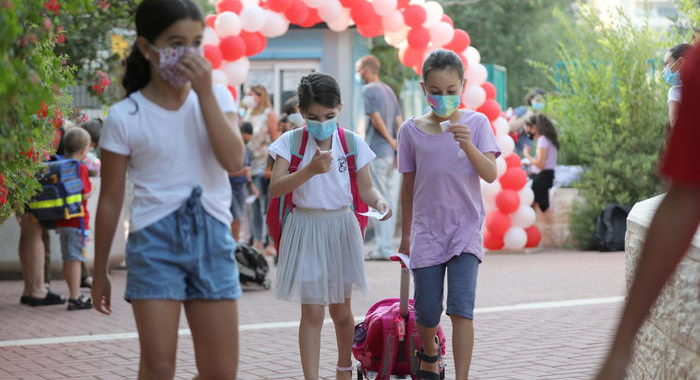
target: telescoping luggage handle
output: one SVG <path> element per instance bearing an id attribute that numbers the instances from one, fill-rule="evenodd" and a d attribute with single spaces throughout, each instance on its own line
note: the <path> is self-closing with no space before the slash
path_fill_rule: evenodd
<path id="1" fill-rule="evenodd" d="M 408 302 L 409 296 L 410 280 L 409 257 L 403 254 L 399 253 L 398 255 L 393 255 L 389 258 L 393 261 L 399 262 L 401 265 L 400 294 L 400 299 L 399 312 L 402 317 L 407 318 L 408 314 Z"/>

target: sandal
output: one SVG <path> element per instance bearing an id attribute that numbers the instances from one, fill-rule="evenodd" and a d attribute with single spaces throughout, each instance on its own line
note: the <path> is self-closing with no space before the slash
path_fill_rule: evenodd
<path id="1" fill-rule="evenodd" d="M 336 368 L 336 372 L 350 372 L 350 376 L 352 379 L 352 373 L 354 369 L 354 368 L 352 365 L 348 367 L 343 367 L 337 366 Z"/>
<path id="2" fill-rule="evenodd" d="M 77 299 L 69 299 L 68 302 L 67 310 L 71 311 L 78 310 L 84 310 L 91 309 L 93 306 L 90 298 L 84 295 L 80 295 Z"/>
<path id="3" fill-rule="evenodd" d="M 418 359 L 418 369 L 416 375 L 418 379 L 431 380 L 442 380 L 440 373 L 432 372 L 425 371 L 420 369 L 421 364 L 422 362 L 431 363 L 437 363 L 441 357 L 438 355 L 430 356 L 425 354 L 423 348 L 416 351 L 415 355 Z"/>
<path id="4" fill-rule="evenodd" d="M 22 296 L 19 303 L 34 307 L 41 306 L 58 305 L 63 304 L 67 301 L 64 298 L 57 294 L 47 290 L 47 295 L 43 298 L 34 297 L 26 295 Z"/>

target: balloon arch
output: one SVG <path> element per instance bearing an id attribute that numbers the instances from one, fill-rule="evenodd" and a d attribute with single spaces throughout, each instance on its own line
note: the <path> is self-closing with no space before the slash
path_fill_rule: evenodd
<path id="1" fill-rule="evenodd" d="M 387 43 L 397 48 L 399 61 L 420 75 L 423 58 L 437 48 L 452 50 L 462 59 L 465 69 L 466 86 L 462 99 L 463 107 L 485 114 L 492 123 L 492 128 L 503 154 L 497 161 L 499 180 L 489 185 L 482 181 L 482 191 L 488 213 L 483 245 L 488 249 L 519 249 L 538 246 L 541 234 L 535 225 L 535 211 L 530 207 L 534 198 L 532 190 L 526 186 L 527 178 L 518 156 L 514 152 L 514 141 L 509 134 L 509 125 L 496 98 L 497 88 L 487 80 L 487 70 L 480 62 L 480 53 L 471 44 L 470 36 L 466 31 L 456 28 L 449 16 L 444 14 L 442 6 L 435 1 L 413 0 L 220 0 L 216 5 L 217 14 L 207 16 L 203 42 L 205 56 L 212 64 L 214 81 L 228 86 L 236 98 L 236 88 L 245 82 L 250 66 L 248 58 L 263 51 L 268 39 L 284 35 L 292 24 L 308 28 L 324 21 L 332 31 L 341 32 L 354 25 L 360 35 L 369 38 L 383 35 Z"/>

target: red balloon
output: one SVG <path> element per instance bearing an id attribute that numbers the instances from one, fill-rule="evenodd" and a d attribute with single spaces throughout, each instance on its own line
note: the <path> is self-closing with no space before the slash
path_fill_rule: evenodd
<path id="1" fill-rule="evenodd" d="M 418 64 L 412 68 L 415 74 L 419 77 L 420 77 L 423 75 L 422 64 Z"/>
<path id="2" fill-rule="evenodd" d="M 258 32 L 257 33 L 261 41 L 261 45 L 259 49 L 255 54 L 258 54 L 264 51 L 267 45 L 267 37 L 265 37 L 262 33 Z"/>
<path id="3" fill-rule="evenodd" d="M 520 197 L 517 191 L 508 189 L 504 189 L 496 196 L 495 201 L 496 205 L 500 211 L 506 214 L 510 214 L 518 210 L 520 203 Z"/>
<path id="4" fill-rule="evenodd" d="M 244 55 L 246 51 L 246 45 L 243 39 L 239 36 L 228 36 L 221 39 L 219 46 L 222 56 L 225 60 L 230 61 L 236 61 Z"/>
<path id="5" fill-rule="evenodd" d="M 347 9 L 354 7 L 354 5 L 359 1 L 357 0 L 339 0 L 340 4 L 345 8 L 349 8 Z"/>
<path id="6" fill-rule="evenodd" d="M 539 229 L 536 225 L 533 225 L 525 229 L 526 235 L 527 235 L 527 239 L 526 248 L 532 248 L 536 247 L 540 244 L 541 240 L 541 233 Z"/>
<path id="7" fill-rule="evenodd" d="M 216 9 L 217 13 L 221 13 L 225 11 L 230 11 L 236 13 L 240 13 L 243 7 L 241 0 L 220 0 L 216 5 Z"/>
<path id="8" fill-rule="evenodd" d="M 497 91 L 495 86 L 490 82 L 484 82 L 481 87 L 485 90 L 487 98 L 488 99 L 495 99 L 496 97 Z"/>
<path id="9" fill-rule="evenodd" d="M 213 28 L 214 28 L 215 23 L 217 16 L 215 15 L 207 15 L 205 19 L 205 23 L 208 27 Z"/>
<path id="10" fill-rule="evenodd" d="M 458 53 L 462 53 L 470 45 L 471 41 L 470 37 L 467 32 L 461 29 L 455 29 L 455 33 L 453 38 L 451 42 L 443 47 L 444 49 L 451 50 Z"/>
<path id="11" fill-rule="evenodd" d="M 280 13 L 285 12 L 292 4 L 292 0 L 268 0 L 267 3 L 267 8 L 268 8 L 273 11 Z"/>
<path id="12" fill-rule="evenodd" d="M 354 5 L 351 10 L 351 17 L 355 22 L 358 25 L 369 23 L 373 17 L 377 17 L 374 11 L 373 7 L 369 2 L 364 0 L 359 0 L 361 1 L 356 1 Z"/>
<path id="13" fill-rule="evenodd" d="M 399 53 L 399 58 L 402 64 L 407 67 L 412 68 L 419 65 L 422 65 L 423 58 L 425 53 L 423 50 L 414 49 L 409 46 L 404 52 L 403 56 Z"/>
<path id="14" fill-rule="evenodd" d="M 290 6 L 285 12 L 285 16 L 290 22 L 290 23 L 299 25 L 304 22 L 307 18 L 309 14 L 309 10 L 307 6 L 300 0 L 292 0 L 292 4 Z"/>
<path id="15" fill-rule="evenodd" d="M 420 27 L 413 27 L 409 32 L 407 36 L 408 45 L 415 49 L 424 50 L 428 45 L 430 41 L 430 35 L 427 29 Z"/>
<path id="16" fill-rule="evenodd" d="M 503 236 L 498 236 L 487 231 L 484 234 L 484 247 L 489 250 L 500 250 L 504 248 Z"/>
<path id="17" fill-rule="evenodd" d="M 236 88 L 232 86 L 227 86 L 228 89 L 232 96 L 233 96 L 234 100 L 237 100 L 238 98 L 238 92 Z"/>
<path id="18" fill-rule="evenodd" d="M 260 52 L 264 42 L 263 39 L 265 38 L 262 34 L 255 32 L 241 31 L 240 36 L 245 42 L 246 48 L 245 55 L 250 56 L 254 55 Z"/>
<path id="19" fill-rule="evenodd" d="M 413 4 L 406 7 L 406 8 L 403 12 L 405 24 L 412 27 L 419 27 L 425 22 L 427 17 L 427 13 L 423 7 L 417 4 Z"/>
<path id="20" fill-rule="evenodd" d="M 219 46 L 209 44 L 203 47 L 204 52 L 204 56 L 211 64 L 212 68 L 216 69 L 220 67 L 222 62 L 222 54 L 220 50 Z"/>
<path id="21" fill-rule="evenodd" d="M 511 153 L 510 155 L 505 158 L 506 163 L 508 168 L 513 167 L 521 168 L 522 164 L 521 160 L 519 156 L 519 155 L 515 153 Z"/>
<path id="22" fill-rule="evenodd" d="M 480 112 L 486 115 L 491 122 L 494 122 L 500 116 L 501 112 L 500 106 L 498 102 L 492 99 L 487 99 L 481 107 L 477 109 L 477 112 Z"/>
<path id="23" fill-rule="evenodd" d="M 444 22 L 448 23 L 450 26 L 454 27 L 454 23 L 450 16 L 443 14 L 441 21 Z"/>
<path id="24" fill-rule="evenodd" d="M 397 9 L 401 9 L 405 8 L 409 6 L 410 0 L 398 0 L 397 5 Z"/>
<path id="25" fill-rule="evenodd" d="M 321 22 L 322 22 L 322 20 L 318 14 L 317 9 L 318 8 L 308 8 L 308 15 L 306 19 L 300 24 L 299 25 L 306 28 L 311 27 Z"/>
<path id="26" fill-rule="evenodd" d="M 507 169 L 504 175 L 499 178 L 499 181 L 503 189 L 509 189 L 517 191 L 521 190 L 526 185 L 527 181 L 527 176 L 525 172 L 521 168 L 517 167 L 512 167 Z"/>
<path id="27" fill-rule="evenodd" d="M 497 210 L 490 213 L 486 218 L 485 225 L 488 231 L 496 237 L 500 237 L 502 238 L 512 225 L 512 223 L 508 215 L 501 212 Z"/>
<path id="28" fill-rule="evenodd" d="M 382 35 L 383 31 L 383 27 L 382 22 L 380 17 L 375 15 L 375 17 L 372 17 L 370 22 L 363 24 L 357 24 L 357 30 L 359 34 L 367 38 L 376 37 Z"/>

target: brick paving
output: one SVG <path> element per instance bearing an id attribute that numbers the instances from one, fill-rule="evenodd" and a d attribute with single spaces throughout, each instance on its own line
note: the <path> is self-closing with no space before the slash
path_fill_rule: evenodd
<path id="1" fill-rule="evenodd" d="M 135 328 L 130 308 L 121 298 L 126 272 L 116 270 L 112 275 L 115 296 L 112 317 L 102 316 L 93 311 L 69 312 L 60 307 L 29 308 L 18 304 L 22 284 L 17 281 L 2 281 L 0 291 L 0 379 L 128 379 L 136 377 L 139 353 L 137 338 L 70 343 L 1 346 L 10 341 L 28 339 L 124 333 L 133 333 Z M 621 303 L 614 302 L 581 306 L 549 307 L 530 310 L 500 310 L 476 313 L 476 342 L 471 379 L 590 379 L 605 352 Z M 482 266 L 478 286 L 477 309 L 526 303 L 621 296 L 624 292 L 624 255 L 620 253 L 605 254 L 562 251 L 548 251 L 527 255 L 489 255 Z M 296 341 L 297 327 L 290 327 L 247 329 L 240 333 L 241 355 L 238 379 L 302 379 Z M 272 291 L 248 290 L 240 301 L 240 324 L 244 326 L 272 322 L 293 322 L 299 319 L 299 306 L 275 300 Z M 353 310 L 360 316 L 377 299 L 395 296 L 398 291 L 398 268 L 396 264 L 385 262 L 367 262 L 371 290 L 366 296 L 355 296 Z M 332 324 L 323 328 L 322 339 L 321 377 L 334 379 L 335 339 Z M 179 338 L 177 379 L 191 379 L 196 372 L 191 339 L 186 335 Z M 52 289 L 65 294 L 65 285 L 56 279 Z M 443 325 L 449 338 L 449 320 L 443 319 Z M 187 328 L 183 317 L 182 328 Z"/>

